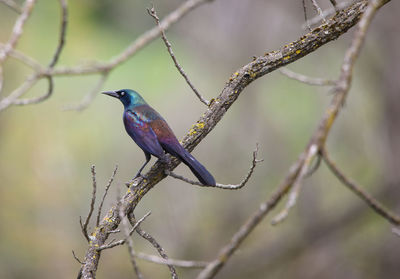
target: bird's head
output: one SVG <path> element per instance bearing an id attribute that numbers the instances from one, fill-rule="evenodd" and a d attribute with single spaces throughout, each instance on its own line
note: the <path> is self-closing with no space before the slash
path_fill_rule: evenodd
<path id="1" fill-rule="evenodd" d="M 145 104 L 147 104 L 146 103 L 142 97 L 136 91 L 129 89 L 120 89 L 122 90 L 112 91 L 102 92 L 102 93 L 116 98 L 120 100 L 123 104 L 125 108 L 138 105 Z"/>

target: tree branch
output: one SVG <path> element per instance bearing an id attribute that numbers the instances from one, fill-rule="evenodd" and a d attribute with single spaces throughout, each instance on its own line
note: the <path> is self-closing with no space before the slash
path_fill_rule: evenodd
<path id="1" fill-rule="evenodd" d="M 21 6 L 14 1 L 12 0 L 0 0 L 0 2 L 6 5 L 11 9 L 17 13 L 21 14 L 23 10 L 22 10 Z"/>
<path id="2" fill-rule="evenodd" d="M 131 43 L 127 48 L 107 62 L 97 62 L 90 65 L 80 65 L 72 67 L 63 67 L 55 68 L 54 66 L 63 47 L 67 22 L 67 17 L 66 0 L 60 0 L 63 16 L 59 44 L 53 59 L 54 63 L 52 62 L 50 66 L 34 73 L 27 78 L 22 85 L 14 90 L 6 97 L 0 100 L 0 112 L 11 105 L 24 105 L 42 102 L 51 96 L 53 89 L 53 84 L 52 77 L 60 75 L 74 75 L 97 74 L 102 74 L 103 78 L 99 80 L 98 86 L 102 85 L 111 70 L 123 63 L 131 57 L 138 51 L 150 43 L 161 34 L 160 28 L 156 26 L 144 33 Z M 166 30 L 185 15 L 202 4 L 213 1 L 214 0 L 188 0 L 167 16 L 159 23 L 163 30 Z M 49 81 L 49 87 L 47 92 L 42 96 L 35 98 L 17 100 L 34 86 L 39 80 L 47 77 Z M 84 99 L 82 104 L 77 109 L 85 108 L 93 99 L 91 94 Z M 18 32 L 12 32 L 18 35 L 16 40 L 12 37 L 9 42 L 16 42 L 22 32 L 21 28 L 17 29 Z M 9 54 L 14 47 L 7 47 L 3 53 Z M 0 52 L 0 68 L 2 63 L 2 52 Z M 25 3 L 36 2 L 36 0 L 29 0 Z M 26 20 L 22 13 L 20 17 L 24 19 L 23 22 Z M 2 81 L 2 77 L 0 74 L 0 84 Z M 21 21 L 17 20 L 17 23 Z"/>
<path id="3" fill-rule="evenodd" d="M 292 71 L 287 68 L 282 68 L 278 70 L 280 71 L 280 73 L 288 77 L 289 78 L 296 80 L 309 85 L 320 86 L 331 86 L 335 85 L 335 81 L 327 79 L 317 78 L 313 78 L 297 73 Z"/>
<path id="4" fill-rule="evenodd" d="M 366 9 L 367 1 L 360 1 L 351 5 L 348 9 L 339 12 L 325 24 L 313 30 L 304 36 L 276 51 L 269 52 L 237 70 L 232 75 L 219 96 L 211 101 L 209 107 L 192 128 L 182 141 L 183 146 L 190 152 L 198 143 L 203 140 L 222 118 L 226 112 L 237 99 L 245 87 L 258 78 L 278 68 L 293 62 L 310 53 L 329 42 L 336 39 L 357 23 L 367 9 L 359 28 L 364 28 L 365 20 L 369 21 L 376 10 L 374 6 L 371 16 L 371 8 Z M 93 232 L 94 237 L 87 250 L 85 258 L 85 263 L 82 269 L 82 275 L 86 278 L 93 278 L 97 269 L 100 254 L 95 247 L 103 245 L 108 236 L 108 232 L 116 229 L 120 221 L 114 205 Z M 143 196 L 165 177 L 165 164 L 157 162 L 146 175 L 147 179 L 133 181 L 130 188 L 124 196 L 124 213 L 132 212 Z M 249 231 L 239 231 L 239 239 L 233 239 L 240 243 L 251 230 L 264 216 L 283 196 L 290 188 L 297 176 L 304 161 L 304 152 L 290 170 L 289 174 L 270 200 L 260 206 L 260 211 L 255 213 L 250 222 Z M 312 138 L 312 142 L 322 147 L 346 95 L 348 87 L 343 90 L 337 90 L 333 100 Z M 172 171 L 180 162 L 173 158 L 170 166 Z M 216 273 L 223 265 L 216 264 L 217 268 L 211 268 L 212 273 Z M 360 32 L 356 32 L 358 38 Z"/>
<path id="5" fill-rule="evenodd" d="M 113 181 L 115 177 L 118 167 L 118 165 L 116 165 L 114 170 L 105 188 L 105 191 L 103 195 L 102 199 L 98 208 L 98 211 L 96 221 L 96 226 L 99 226 L 101 213 L 104 201 L 108 193 L 109 188 L 110 188 Z"/>
<path id="6" fill-rule="evenodd" d="M 5 109 L 11 105 L 22 105 L 35 104 L 43 101 L 50 97 L 53 91 L 54 85 L 53 79 L 52 75 L 46 74 L 38 70 L 40 69 L 36 62 L 33 63 L 34 60 L 25 56 L 19 55 L 20 60 L 27 64 L 35 67 L 37 71 L 26 79 L 25 82 L 6 97 L 0 100 L 0 111 Z M 59 0 L 61 8 L 62 14 L 60 33 L 59 41 L 54 54 L 49 65 L 45 71 L 51 70 L 56 64 L 62 51 L 65 44 L 65 38 L 68 19 L 67 4 L 66 0 Z M 41 96 L 28 99 L 17 99 L 25 93 L 36 84 L 37 81 L 42 78 L 46 78 L 49 84 L 47 92 Z M 19 35 L 15 41 L 14 46 L 9 42 L 10 47 L 5 46 L 5 55 L 4 59 L 12 52 L 17 40 L 22 33 L 22 26 L 18 30 L 20 31 Z M 33 2 L 32 6 L 35 1 L 29 1 L 29 0 L 25 3 Z M 1 55 L 0 55 L 0 66 L 2 62 Z M 24 15 L 24 13 L 20 16 Z"/>
<path id="7" fill-rule="evenodd" d="M 97 189 L 96 174 L 95 167 L 93 164 L 91 168 L 92 178 L 92 196 L 90 205 L 90 209 L 88 214 L 86 218 L 84 223 L 82 225 L 82 220 L 80 217 L 80 223 L 83 235 L 84 235 L 88 242 L 90 242 L 90 238 L 87 231 L 87 228 L 90 221 L 91 216 L 94 210 L 94 206 L 96 198 L 96 187 Z"/>
<path id="8" fill-rule="evenodd" d="M 156 249 L 159 254 L 163 259 L 168 260 L 168 256 L 165 251 L 163 247 L 157 242 L 155 238 L 150 235 L 150 234 L 141 229 L 140 225 L 136 226 L 136 231 L 140 236 L 146 240 Z M 172 279 L 178 279 L 178 277 L 174 266 L 169 263 L 167 265 L 170 271 Z M 136 224 L 135 218 L 133 213 L 132 211 L 129 215 L 129 221 L 130 221 L 132 225 Z"/>
<path id="9" fill-rule="evenodd" d="M 162 38 L 173 61 L 180 74 L 181 74 L 187 83 L 202 103 L 203 103 L 208 106 L 209 102 L 209 101 L 205 100 L 203 97 L 194 86 L 183 69 L 182 67 L 177 60 L 172 50 L 172 47 L 170 43 L 166 37 L 165 33 L 160 24 L 160 22 L 159 17 L 158 17 L 153 5 L 152 9 L 147 9 L 148 12 L 150 16 L 152 16 L 155 20 L 157 25 L 160 29 Z"/>
<path id="10" fill-rule="evenodd" d="M 355 60 L 360 50 L 365 37 L 366 31 L 371 21 L 373 16 L 379 7 L 383 5 L 387 1 L 374 1 L 367 6 L 354 35 L 351 45 L 346 52 L 342 66 L 339 81 L 335 88 L 335 95 L 332 100 L 330 106 L 323 117 L 317 129 L 312 136 L 304 152 L 300 155 L 298 160 L 292 166 L 283 182 L 267 201 L 261 204 L 258 209 L 239 229 L 233 236 L 228 244 L 221 248 L 216 259 L 209 264 L 198 276 L 197 279 L 206 279 L 213 278 L 225 264 L 243 241 L 250 233 L 261 221 L 277 204 L 290 189 L 299 177 L 303 168 L 307 161 L 307 154 L 312 154 L 311 149 L 315 149 L 315 145 L 318 151 L 323 148 L 332 125 L 336 119 L 340 109 L 345 100 L 350 87 L 352 70 L 354 66 Z M 353 5 L 350 9 L 358 4 L 367 4 L 364 2 L 360 2 Z M 328 23 L 332 21 L 332 18 Z"/>
<path id="11" fill-rule="evenodd" d="M 135 257 L 135 252 L 133 246 L 133 242 L 131 238 L 131 236 L 133 232 L 138 227 L 140 223 L 138 222 L 133 222 L 132 227 L 133 225 L 131 232 L 129 229 L 129 224 L 128 217 L 124 215 L 124 211 L 120 210 L 120 217 L 125 237 L 125 241 L 128 245 L 128 249 L 132 266 L 133 266 L 135 273 L 138 279 L 142 279 L 144 278 L 137 265 Z M 144 216 L 147 217 L 150 213 L 150 212 Z"/>
<path id="12" fill-rule="evenodd" d="M 259 163 L 263 161 L 264 160 L 261 160 L 257 159 L 258 149 L 258 145 L 257 143 L 256 148 L 253 152 L 253 155 L 252 164 L 247 174 L 243 180 L 238 184 L 224 184 L 216 183 L 216 185 L 204 185 L 199 182 L 191 180 L 182 176 L 176 174 L 171 171 L 167 170 L 165 172 L 166 174 L 190 184 L 202 187 L 212 187 L 231 190 L 236 190 L 242 188 L 248 181 L 252 175 L 255 168 L 258 162 Z"/>
<path id="13" fill-rule="evenodd" d="M 392 212 L 383 205 L 361 187 L 347 177 L 337 166 L 331 159 L 326 149 L 322 149 L 322 156 L 324 160 L 329 168 L 340 181 L 353 192 L 363 200 L 377 213 L 394 225 L 400 225 L 400 216 L 399 216 Z"/>
<path id="14" fill-rule="evenodd" d="M 36 0 L 26 0 L 23 7 L 22 6 L 22 11 L 20 15 L 17 19 L 13 28 L 13 30 L 9 40 L 0 51 L 0 67 L 7 58 L 10 53 L 16 46 L 19 39 L 23 32 L 23 29 L 24 25 L 31 14 L 31 13 L 36 2 Z"/>

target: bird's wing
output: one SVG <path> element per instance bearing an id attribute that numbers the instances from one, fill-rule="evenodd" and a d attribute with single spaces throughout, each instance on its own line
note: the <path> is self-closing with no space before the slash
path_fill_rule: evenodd
<path id="1" fill-rule="evenodd" d="M 164 151 L 159 143 L 156 135 L 152 128 L 151 128 L 149 119 L 148 119 L 141 114 L 130 110 L 126 110 L 124 114 L 124 121 L 125 127 L 127 132 L 136 143 L 143 151 L 151 154 L 159 158 L 164 157 Z"/>

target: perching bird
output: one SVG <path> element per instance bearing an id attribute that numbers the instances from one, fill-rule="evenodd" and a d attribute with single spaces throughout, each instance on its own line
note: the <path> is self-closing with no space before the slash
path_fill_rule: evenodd
<path id="1" fill-rule="evenodd" d="M 203 165 L 199 162 L 186 150 L 181 145 L 163 117 L 145 102 L 143 98 L 136 92 L 130 89 L 121 89 L 123 90 L 103 92 L 105 94 L 119 99 L 124 105 L 123 121 L 127 132 L 139 147 L 144 151 L 146 160 L 136 175 L 135 178 L 141 175 L 141 172 L 150 160 L 152 155 L 158 158 L 162 161 L 167 162 L 164 151 L 178 158 L 190 168 L 193 173 L 199 180 L 202 184 L 207 185 L 215 186 L 216 183 L 214 178 L 206 169 Z"/>

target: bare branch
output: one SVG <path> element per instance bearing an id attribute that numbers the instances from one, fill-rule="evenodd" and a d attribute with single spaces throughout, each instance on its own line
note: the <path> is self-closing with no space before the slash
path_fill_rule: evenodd
<path id="1" fill-rule="evenodd" d="M 152 9 L 147 9 L 148 12 L 150 16 L 152 16 L 155 20 L 157 25 L 160 29 L 162 38 L 173 61 L 176 67 L 187 83 L 199 99 L 203 103 L 208 106 L 210 102 L 206 100 L 198 91 L 194 86 L 183 69 L 182 67 L 177 60 L 172 50 L 172 47 L 170 43 L 166 37 L 164 30 L 161 25 L 160 22 L 159 17 L 158 17 L 153 5 Z"/>
<path id="2" fill-rule="evenodd" d="M 20 86 L 13 91 L 6 97 L 0 100 L 0 111 L 4 110 L 12 104 L 14 100 L 21 96 L 34 86 L 39 80 L 40 79 L 40 75 L 36 73 L 35 73 L 26 78 L 26 79 Z"/>
<path id="3" fill-rule="evenodd" d="M 182 176 L 176 174 L 171 171 L 165 169 L 165 173 L 175 178 L 183 181 L 193 185 L 204 187 L 212 187 L 224 189 L 235 190 L 242 188 L 248 181 L 253 173 L 254 170 L 257 164 L 263 161 L 261 158 L 261 160 L 257 159 L 258 148 L 258 144 L 256 144 L 256 148 L 253 152 L 253 155 L 252 164 L 246 176 L 242 181 L 240 184 L 227 184 L 229 185 L 224 184 L 216 183 L 216 185 L 204 185 L 199 182 L 191 180 Z"/>
<path id="4" fill-rule="evenodd" d="M 45 69 L 41 64 L 34 59 L 17 50 L 13 49 L 12 51 L 11 49 L 9 56 L 21 62 L 27 66 L 33 69 L 38 72 L 44 71 Z M 0 48 L 4 47 L 4 44 L 0 43 Z"/>
<path id="5" fill-rule="evenodd" d="M 100 204 L 98 208 L 98 211 L 96 221 L 96 226 L 98 226 L 100 222 L 100 218 L 103 205 L 105 199 L 107 195 L 109 189 L 115 177 L 118 167 L 118 165 L 116 165 L 114 170 L 105 188 L 105 191 L 101 200 Z"/>
<path id="6" fill-rule="evenodd" d="M 117 246 L 125 244 L 126 240 L 126 238 L 115 242 L 113 241 L 112 240 L 109 244 L 98 247 L 96 250 L 99 251 L 112 248 Z M 149 212 L 146 214 L 135 223 L 131 229 L 129 233 L 129 237 L 131 236 L 136 229 L 151 213 L 152 212 Z"/>
<path id="7" fill-rule="evenodd" d="M 66 32 L 68 21 L 68 11 L 67 0 L 59 0 L 61 9 L 62 16 L 61 17 L 61 23 L 59 40 L 58 45 L 56 49 L 52 59 L 49 65 L 49 69 L 52 69 L 56 64 L 58 60 L 62 50 L 65 44 Z"/>
<path id="8" fill-rule="evenodd" d="M 292 71 L 287 68 L 283 68 L 279 69 L 280 73 L 290 78 L 301 82 L 309 85 L 322 86 L 331 86 L 335 85 L 335 81 L 327 79 L 318 78 L 314 78 L 303 75 Z"/>
<path id="9" fill-rule="evenodd" d="M 308 31 L 311 31 L 311 27 L 309 23 L 309 21 L 307 15 L 307 10 L 305 0 L 302 0 L 303 12 L 304 16 L 305 24 L 307 27 Z"/>
<path id="10" fill-rule="evenodd" d="M 213 261 L 209 263 L 207 267 L 197 276 L 197 279 L 213 278 L 225 264 L 242 243 L 252 231 L 263 219 L 278 203 L 284 196 L 294 182 L 300 171 L 300 169 L 304 161 L 304 154 L 302 154 L 289 170 L 289 172 L 284 180 L 268 200 L 260 204 L 258 208 L 238 230 L 231 238 L 227 244 L 219 250 L 218 254 Z"/>
<path id="11" fill-rule="evenodd" d="M 177 267 L 188 268 L 203 268 L 207 266 L 208 262 L 196 261 L 181 260 L 175 259 L 169 259 L 171 258 L 165 259 L 157 256 L 151 255 L 146 254 L 138 252 L 135 252 L 135 256 L 140 259 L 148 261 L 153 263 L 165 265 L 172 265 Z"/>
<path id="12" fill-rule="evenodd" d="M 0 111 L 5 109 L 11 105 L 21 105 L 34 104 L 45 100 L 50 97 L 53 91 L 53 84 L 52 77 L 59 75 L 77 75 L 101 73 L 103 75 L 94 89 L 101 87 L 111 70 L 123 63 L 137 52 L 156 38 L 161 34 L 160 28 L 157 26 L 149 30 L 135 40 L 123 51 L 107 62 L 99 62 L 89 65 L 83 65 L 72 67 L 66 67 L 54 68 L 64 44 L 65 40 L 65 32 L 67 24 L 67 11 L 66 0 L 60 0 L 63 15 L 62 20 L 59 44 L 54 55 L 49 67 L 40 70 L 28 77 L 22 85 L 13 91 L 6 97 L 0 101 Z M 162 30 L 166 30 L 173 24 L 179 20 L 190 11 L 203 4 L 213 0 L 188 0 L 171 13 L 160 22 L 160 26 Z M 41 78 L 47 78 L 49 81 L 49 87 L 47 92 L 43 95 L 35 98 L 17 100 L 35 85 Z M 94 98 L 94 92 L 83 99 L 82 103 L 77 108 L 77 110 L 86 108 Z M 13 49 L 6 45 L 5 52 L 7 55 Z M 2 64 L 1 57 L 2 52 L 0 52 L 0 65 Z M 30 0 L 26 2 L 34 2 L 36 1 Z M 17 41 L 9 39 L 11 42 Z M 13 34 L 21 34 L 18 32 Z"/>
<path id="13" fill-rule="evenodd" d="M 336 5 L 335 8 L 331 8 L 324 11 L 323 10 L 323 15 L 325 18 L 329 17 L 337 12 L 342 9 L 348 8 L 352 3 L 352 1 L 347 1 L 349 2 L 342 2 Z M 321 17 L 319 15 L 309 20 L 309 21 L 302 25 L 303 30 L 304 29 L 308 29 L 311 23 L 311 25 L 313 25 L 318 23 L 321 21 Z"/>
<path id="14" fill-rule="evenodd" d="M 354 2 L 347 10 L 338 12 L 334 17 L 328 20 L 327 24 L 313 30 L 309 33 L 278 50 L 270 52 L 258 57 L 232 74 L 222 91 L 210 104 L 208 108 L 181 141 L 184 148 L 191 152 L 214 128 L 248 85 L 257 79 L 279 68 L 291 63 L 316 50 L 327 43 L 338 38 L 362 19 L 360 23 L 365 20 L 364 16 L 371 17 L 367 1 Z M 204 278 L 211 278 L 209 274 L 216 274 L 224 264 L 218 261 L 227 262 L 235 250 L 251 231 L 287 192 L 298 175 L 304 160 L 306 152 L 303 152 L 297 162 L 293 165 L 281 186 L 267 202 L 260 205 L 260 210 L 256 212 L 231 240 L 234 244 L 221 249 L 220 255 L 228 255 L 212 262 L 204 271 Z M 104 244 L 109 236 L 108 232 L 116 229 L 120 222 L 117 209 L 114 205 L 108 212 L 100 224 L 93 232 L 93 239 L 87 250 L 85 257 L 85 263 L 82 267 L 82 277 L 87 278 L 94 278 L 98 266 L 100 253 L 97 249 Z M 158 183 L 165 178 L 165 165 L 157 161 L 146 175 L 146 179 L 136 180 L 132 182 L 130 187 L 123 198 L 125 207 L 123 212 L 132 212 L 144 196 Z M 348 88 L 344 90 L 337 90 L 317 129 L 313 135 L 308 146 L 315 143 L 320 147 L 324 145 L 331 128 L 337 117 L 341 105 L 345 99 Z M 172 171 L 181 161 L 172 158 L 170 167 Z M 381 1 L 380 6 L 386 3 Z M 375 12 L 376 8 L 374 8 L 372 14 Z"/>
<path id="15" fill-rule="evenodd" d="M 23 10 L 20 5 L 15 2 L 16 1 L 10 0 L 0 0 L 0 2 L 6 5 L 10 8 L 17 13 L 21 14 L 23 11 Z"/>
<path id="16" fill-rule="evenodd" d="M 55 52 L 49 65 L 47 70 L 51 70 L 56 64 L 63 49 L 65 42 L 66 30 L 68 21 L 68 17 L 67 0 L 59 0 L 61 8 L 62 14 L 60 33 L 58 44 L 56 48 Z M 51 75 L 45 75 L 49 82 L 49 86 L 47 91 L 44 95 L 37 97 L 26 99 L 15 99 L 11 101 L 15 105 L 24 105 L 40 103 L 50 97 L 53 91 L 53 79 Z"/>
<path id="17" fill-rule="evenodd" d="M 321 156 L 319 152 L 316 157 L 316 161 L 317 160 L 315 164 L 311 167 L 309 169 L 305 176 L 305 177 L 309 177 L 313 175 L 318 169 L 320 166 L 321 160 Z"/>
<path id="18" fill-rule="evenodd" d="M 300 170 L 300 172 L 293 184 L 291 191 L 288 197 L 288 200 L 285 207 L 271 222 L 272 225 L 276 225 L 280 223 L 285 220 L 288 215 L 291 208 L 296 204 L 298 196 L 302 187 L 304 178 L 306 177 L 309 172 L 310 167 L 313 160 L 318 152 L 318 148 L 314 143 L 308 150 L 308 152 Z"/>
<path id="19" fill-rule="evenodd" d="M 153 237 L 148 233 L 141 229 L 139 225 L 136 228 L 136 232 L 142 237 L 153 245 L 153 247 L 157 250 L 159 254 L 163 259 L 168 260 L 168 257 L 165 251 L 161 245 L 156 241 L 154 237 Z M 172 279 L 178 279 L 178 277 L 174 266 L 170 264 L 167 264 L 171 274 Z M 133 213 L 132 211 L 129 215 L 129 220 L 133 226 L 136 224 L 135 218 Z"/>
<path id="20" fill-rule="evenodd" d="M 119 213 L 124 233 L 125 237 L 125 241 L 127 244 L 130 257 L 130 260 L 133 267 L 136 275 L 138 279 L 142 279 L 144 278 L 137 265 L 135 257 L 135 252 L 133 246 L 133 242 L 131 238 L 131 234 L 132 234 L 134 230 L 133 228 L 130 232 L 129 228 L 129 224 L 127 216 L 126 217 L 124 213 L 122 207 L 120 207 L 120 209 Z M 137 228 L 138 225 L 134 224 L 132 226 Z M 150 212 L 146 215 L 148 216 Z"/>
<path id="21" fill-rule="evenodd" d="M 326 150 L 327 149 L 323 149 L 322 152 L 323 158 L 329 168 L 339 180 L 353 192 L 368 204 L 373 210 L 391 223 L 395 225 L 400 225 L 400 216 L 399 216 L 392 212 L 383 205 L 367 192 L 359 185 L 358 185 L 344 174 L 331 159 Z"/>
<path id="22" fill-rule="evenodd" d="M 311 0 L 312 4 L 314 8 L 317 12 L 321 19 L 322 19 L 323 23 L 326 23 L 326 20 L 323 14 L 322 9 L 321 9 L 316 1 L 317 0 Z"/>
<path id="23" fill-rule="evenodd" d="M 80 223 L 83 235 L 84 235 L 88 242 L 90 242 L 90 238 L 87 231 L 87 228 L 90 221 L 91 216 L 94 210 L 94 206 L 96 198 L 96 187 L 97 189 L 96 175 L 95 166 L 93 165 L 91 166 L 92 180 L 92 186 L 93 188 L 91 201 L 90 208 L 89 212 L 86 218 L 84 223 L 82 225 L 82 221 L 80 217 Z"/>
<path id="24" fill-rule="evenodd" d="M 156 25 L 155 27 L 142 34 L 123 51 L 107 62 L 98 62 L 92 65 L 85 66 L 65 67 L 56 68 L 47 72 L 46 74 L 53 75 L 72 75 L 93 74 L 111 70 L 117 66 L 123 63 L 138 51 L 155 39 L 161 34 L 160 28 Z M 160 23 L 162 29 L 166 30 L 173 24 L 180 20 L 184 16 L 191 11 L 204 3 L 214 1 L 212 0 L 189 0 L 184 2 L 179 7 L 164 18 Z"/>
<path id="25" fill-rule="evenodd" d="M 24 25 L 31 14 L 31 13 L 36 2 L 36 0 L 26 0 L 23 7 L 22 8 L 22 12 L 15 22 L 11 36 L 9 40 L 0 51 L 0 67 L 7 58 L 9 54 L 16 46 L 19 39 L 23 32 L 23 29 Z"/>
<path id="26" fill-rule="evenodd" d="M 72 253 L 75 260 L 82 265 L 84 264 L 75 254 L 74 250 L 72 250 Z"/>
<path id="27" fill-rule="evenodd" d="M 220 249 L 216 258 L 198 275 L 197 279 L 206 279 L 213 278 L 225 264 L 243 241 L 250 233 L 281 199 L 290 189 L 293 185 L 298 177 L 301 171 L 312 146 L 317 145 L 317 150 L 321 150 L 325 143 L 326 139 L 333 124 L 336 119 L 340 109 L 346 98 L 350 86 L 351 80 L 350 76 L 354 65 L 355 59 L 358 55 L 362 44 L 364 40 L 366 31 L 373 16 L 378 8 L 388 1 L 383 0 L 378 2 L 374 1 L 368 5 L 358 24 L 351 46 L 346 52 L 341 71 L 339 82 L 336 86 L 336 94 L 333 98 L 330 106 L 326 112 L 317 129 L 312 136 L 306 150 L 302 153 L 297 161 L 290 169 L 288 174 L 283 182 L 280 186 L 273 194 L 270 199 L 260 205 L 258 210 L 245 222 L 233 236 L 227 245 Z"/>

